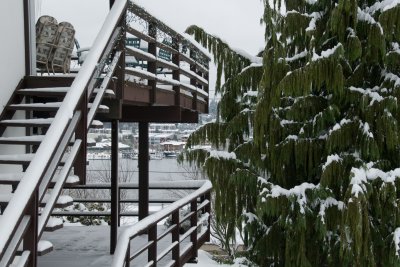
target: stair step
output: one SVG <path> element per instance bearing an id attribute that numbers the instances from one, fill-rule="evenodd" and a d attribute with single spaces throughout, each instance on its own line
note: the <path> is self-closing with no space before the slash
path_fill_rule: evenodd
<path id="1" fill-rule="evenodd" d="M 27 164 L 32 160 L 35 155 L 34 153 L 29 153 L 27 154 L 20 154 L 4 155 L 0 155 L 0 164 Z"/>
<path id="2" fill-rule="evenodd" d="M 17 91 L 17 93 L 25 95 L 36 96 L 44 96 L 48 97 L 55 96 L 61 96 L 65 95 L 68 91 L 70 87 L 57 87 L 53 88 L 35 88 L 21 89 Z"/>
<path id="3" fill-rule="evenodd" d="M 72 205 L 73 203 L 73 199 L 69 196 L 64 195 L 60 195 L 57 200 L 57 202 L 55 206 L 57 208 L 64 208 Z M 2 206 L 6 206 L 11 200 L 14 195 L 14 193 L 1 193 L 0 196 L 0 205 Z M 45 194 L 40 205 L 42 207 L 44 207 L 46 205 L 47 201 L 50 196 L 50 194 Z"/>
<path id="4" fill-rule="evenodd" d="M 29 164 L 32 160 L 35 155 L 34 153 L 28 153 L 26 154 L 18 154 L 4 155 L 0 155 L 0 164 L 11 164 L 20 165 Z M 65 160 L 68 155 L 65 155 L 64 157 L 59 164 L 59 166 L 63 166 L 65 162 Z"/>
<path id="5" fill-rule="evenodd" d="M 45 103 L 38 103 L 18 104 L 13 104 L 6 107 L 7 109 L 18 110 L 24 110 L 43 111 L 56 111 L 61 106 L 62 102 L 49 102 Z"/>
<path id="6" fill-rule="evenodd" d="M 0 184 L 7 184 L 9 185 L 18 184 L 21 180 L 24 174 L 23 172 L 18 172 L 20 173 L 6 173 L 0 174 Z"/>
<path id="7" fill-rule="evenodd" d="M 103 122 L 102 122 L 98 120 L 93 120 L 91 124 L 90 128 L 103 128 L 104 125 Z"/>
<path id="8" fill-rule="evenodd" d="M 19 172 L 15 173 L 8 173 L 0 174 L 0 184 L 4 184 L 13 185 L 18 184 L 21 180 L 24 174 L 23 172 Z M 75 175 L 72 175 L 68 176 L 66 181 L 66 185 L 75 185 L 79 183 L 79 177 Z M 56 174 L 50 183 L 53 184 L 57 181 L 58 177 Z"/>
<path id="9" fill-rule="evenodd" d="M 111 89 L 106 89 L 104 92 L 104 93 L 103 97 L 108 98 L 114 98 L 115 96 L 115 94 L 113 90 Z M 93 92 L 95 93 L 93 94 L 97 94 L 99 92 L 99 88 L 95 88 Z"/>
<path id="10" fill-rule="evenodd" d="M 47 254 L 52 251 L 53 251 L 53 244 L 51 242 L 44 240 L 40 240 L 38 243 L 38 256 L 42 256 Z"/>
<path id="11" fill-rule="evenodd" d="M 45 227 L 45 231 L 49 232 L 53 232 L 59 229 L 63 228 L 63 220 L 61 218 L 51 217 L 50 217 Z"/>
<path id="12" fill-rule="evenodd" d="M 53 122 L 54 118 L 42 118 L 38 119 L 28 119 L 8 120 L 4 120 L 0 121 L 0 124 L 4 126 L 26 127 L 49 127 L 52 122 Z"/>
<path id="13" fill-rule="evenodd" d="M 96 140 L 92 138 L 87 138 L 87 146 L 91 146 L 91 147 L 96 145 Z"/>
<path id="14" fill-rule="evenodd" d="M 109 107 L 104 105 L 99 105 L 98 110 L 97 108 L 97 113 L 108 113 L 109 111 Z M 88 108 L 90 109 L 92 107 L 92 103 L 88 103 Z"/>
<path id="15" fill-rule="evenodd" d="M 43 141 L 44 137 L 44 135 L 32 135 L 34 136 L 29 136 L 11 137 L 0 137 L 0 144 L 13 144 L 22 145 L 39 144 Z"/>
<path id="16" fill-rule="evenodd" d="M 73 203 L 73 198 L 67 195 L 60 195 L 57 199 L 57 201 L 55 207 L 56 208 L 65 208 L 71 206 Z M 45 194 L 45 195 L 42 200 L 41 206 L 45 206 L 47 202 L 50 197 L 50 194 Z"/>
<path id="17" fill-rule="evenodd" d="M 46 135 L 31 135 L 33 136 L 29 136 L 9 137 L 0 137 L 0 144 L 17 145 L 40 145 L 40 143 L 44 140 L 45 136 Z M 69 145 L 73 145 L 74 142 L 70 140 Z"/>

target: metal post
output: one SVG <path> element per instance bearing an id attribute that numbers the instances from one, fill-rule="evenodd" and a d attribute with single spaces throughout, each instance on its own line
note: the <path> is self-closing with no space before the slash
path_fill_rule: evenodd
<path id="1" fill-rule="evenodd" d="M 139 154 L 138 158 L 139 170 L 139 220 L 141 220 L 148 216 L 149 192 L 149 149 L 148 122 L 139 122 Z"/>
<path id="2" fill-rule="evenodd" d="M 38 249 L 37 245 L 38 241 L 37 239 L 38 235 L 38 200 L 39 202 L 38 190 L 35 190 L 27 207 L 27 212 L 31 219 L 23 242 L 23 250 L 29 250 L 30 254 L 29 258 L 27 266 L 37 267 L 37 257 Z"/>
<path id="3" fill-rule="evenodd" d="M 117 99 L 122 100 L 124 99 L 125 76 L 125 55 L 126 55 L 125 51 L 126 29 L 125 25 L 126 21 L 125 16 L 123 16 L 119 23 L 119 27 L 122 29 L 121 38 L 119 41 L 117 48 L 121 53 L 121 54 L 118 65 L 116 69 L 115 75 L 118 77 L 117 84 L 116 82 L 117 88 L 116 95 Z"/>
<path id="4" fill-rule="evenodd" d="M 210 202 L 206 205 L 205 210 L 205 212 L 208 213 L 207 233 L 207 237 L 206 241 L 208 242 L 210 241 L 211 229 L 211 193 L 209 190 L 205 195 L 205 199 L 206 199 Z"/>
<path id="5" fill-rule="evenodd" d="M 172 55 L 172 63 L 177 65 L 179 68 L 180 64 L 179 44 L 178 39 L 174 38 L 172 40 L 172 46 L 176 51 L 177 49 L 178 53 Z M 175 102 L 174 100 L 175 106 L 180 106 L 180 86 L 173 86 L 173 89 L 175 93 Z M 173 70 L 172 73 L 172 78 L 175 80 L 180 81 L 180 69 L 178 68 L 177 70 Z"/>
<path id="6" fill-rule="evenodd" d="M 74 164 L 74 172 L 80 179 L 80 184 L 86 184 L 86 176 L 87 154 L 87 119 L 88 109 L 87 105 L 88 101 L 88 94 L 86 89 L 79 104 L 78 109 L 82 111 L 82 116 L 77 126 L 75 133 L 75 139 L 81 139 L 82 143 Z"/>
<path id="7" fill-rule="evenodd" d="M 192 100 L 192 110 L 197 110 L 197 92 L 192 92 L 193 97 Z M 197 87 L 197 82 L 195 78 L 191 78 L 190 80 L 190 84 L 196 87 Z M 196 73 L 196 71 L 197 69 L 195 64 L 191 64 L 190 66 L 190 70 Z M 190 52 L 190 57 L 194 60 L 196 60 L 193 52 L 191 50 Z"/>
<path id="8" fill-rule="evenodd" d="M 204 73 L 204 78 L 207 80 L 208 84 L 208 85 L 204 87 L 204 89 L 208 94 L 208 96 L 206 100 L 207 100 L 206 104 L 206 108 L 205 113 L 209 113 L 209 102 L 210 98 L 209 87 L 209 75 L 208 73 Z"/>
<path id="9" fill-rule="evenodd" d="M 179 208 L 172 213 L 172 224 L 175 225 L 176 225 L 176 227 L 172 232 L 172 242 L 178 241 L 178 243 L 180 240 L 180 236 L 179 232 L 180 228 L 179 215 Z M 179 243 L 172 249 L 172 259 L 175 261 L 175 265 L 173 266 L 180 266 L 180 243 Z"/>
<path id="10" fill-rule="evenodd" d="M 148 80 L 148 84 L 151 88 L 150 93 L 150 104 L 154 104 L 156 100 L 156 87 L 157 83 L 156 80 Z M 153 54 L 151 55 L 157 56 L 157 48 L 156 43 L 150 42 L 148 45 L 148 53 Z M 149 23 L 149 36 L 155 38 L 156 38 L 157 30 L 155 23 Z M 148 61 L 147 71 L 156 74 L 157 69 L 156 62 L 152 62 Z"/>
<path id="11" fill-rule="evenodd" d="M 127 251 L 125 257 L 125 267 L 129 267 L 130 265 L 130 240 L 128 246 Z"/>
<path id="12" fill-rule="evenodd" d="M 148 251 L 148 262 L 149 262 L 153 261 L 154 263 L 150 266 L 156 267 L 157 265 L 157 224 L 155 224 L 149 228 L 148 233 L 148 240 L 149 242 L 153 241 L 153 244 L 149 246 Z"/>
<path id="13" fill-rule="evenodd" d="M 190 221 L 191 227 L 196 227 L 196 229 L 191 233 L 190 238 L 191 241 L 193 245 L 192 252 L 192 259 L 189 261 L 197 263 L 198 251 L 198 247 L 197 249 L 198 244 L 197 231 L 197 199 L 194 199 L 191 203 L 190 208 L 191 206 L 191 212 L 193 212 L 195 213 L 191 216 Z"/>
<path id="14" fill-rule="evenodd" d="M 36 40 L 35 19 L 36 21 L 35 14 L 35 1 L 29 0 L 23 0 L 24 23 L 24 28 L 25 50 L 25 75 L 29 76 L 30 75 L 36 75 Z"/>
<path id="15" fill-rule="evenodd" d="M 119 154 L 118 142 L 119 120 L 112 120 L 111 124 L 112 128 L 111 135 L 111 178 L 111 224 L 110 231 L 111 229 L 110 236 L 110 254 L 113 254 L 115 250 L 117 242 L 118 231 L 119 209 L 119 203 L 118 172 L 118 152 Z"/>

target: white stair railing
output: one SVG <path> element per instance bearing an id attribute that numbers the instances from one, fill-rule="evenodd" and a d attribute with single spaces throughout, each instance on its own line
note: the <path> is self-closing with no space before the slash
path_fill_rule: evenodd
<path id="1" fill-rule="evenodd" d="M 105 49 L 108 44 L 113 33 L 118 24 L 125 14 L 127 6 L 127 0 L 116 0 L 95 40 L 93 45 L 85 61 L 82 66 L 55 117 L 36 153 L 36 154 L 26 170 L 24 175 L 7 207 L 0 218 L 0 262 L 2 258 L 16 231 L 26 211 L 25 210 L 38 187 L 41 179 L 46 171 L 47 165 L 51 160 L 55 150 L 76 109 L 82 96 L 85 92 L 87 86 L 92 78 L 93 74 L 96 69 Z"/>

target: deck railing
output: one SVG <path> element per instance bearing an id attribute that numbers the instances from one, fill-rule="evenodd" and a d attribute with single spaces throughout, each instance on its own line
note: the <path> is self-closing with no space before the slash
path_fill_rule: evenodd
<path id="1" fill-rule="evenodd" d="M 179 181 L 149 182 L 149 195 L 154 196 L 164 195 L 164 197 L 152 197 L 148 200 L 150 204 L 159 204 L 163 207 L 179 200 L 182 195 L 186 195 L 202 186 L 205 181 L 199 180 L 177 180 Z M 110 197 L 111 195 L 111 183 L 90 183 L 92 184 L 80 185 L 74 185 L 66 186 L 63 188 L 69 190 L 67 194 L 73 196 L 74 203 L 105 203 L 110 204 L 112 201 Z M 140 200 L 138 197 L 130 197 L 130 195 L 138 194 L 139 187 L 138 183 L 125 182 L 118 185 L 117 201 L 120 205 L 118 211 L 118 225 L 120 225 L 120 217 L 138 217 L 139 215 L 137 211 L 132 211 L 126 206 L 137 206 Z M 111 215 L 110 211 L 69 211 L 54 211 L 51 215 L 56 216 L 83 217 L 88 216 L 109 216 Z M 96 197 L 85 197 L 85 195 L 91 195 L 92 193 Z M 168 193 L 167 198 L 164 194 Z M 78 196 L 82 194 L 82 198 Z M 102 191 L 100 194 L 98 190 Z"/>
<path id="2" fill-rule="evenodd" d="M 209 89 L 209 66 L 210 56 L 208 52 L 194 41 L 186 36 L 177 32 L 161 21 L 154 17 L 145 10 L 132 2 L 128 5 L 127 25 L 128 23 L 127 32 L 131 37 L 131 42 L 127 42 L 126 51 L 127 56 L 131 58 L 131 63 L 129 59 L 126 64 L 130 64 L 134 67 L 126 67 L 127 85 L 124 91 L 124 97 L 127 102 L 138 102 L 171 106 L 178 106 L 204 113 L 208 113 Z"/>
<path id="3" fill-rule="evenodd" d="M 171 254 L 171 259 L 166 260 L 165 266 L 182 266 L 190 260 L 197 257 L 197 250 L 204 242 L 209 241 L 210 233 L 210 226 L 211 190 L 212 186 L 209 181 L 204 181 L 201 187 L 194 192 L 166 207 L 160 211 L 149 216 L 124 230 L 119 237 L 112 264 L 113 267 L 130 266 L 131 262 L 135 267 L 135 260 L 141 255 L 147 254 L 147 264 L 143 266 L 154 266 L 168 255 Z M 148 234 L 148 242 L 131 252 L 131 242 L 134 242 L 135 238 L 143 234 Z M 161 233 L 157 233 L 157 224 L 166 219 L 170 217 L 172 224 Z M 157 245 L 160 239 L 171 237 L 170 245 L 161 251 L 157 251 Z M 190 221 L 188 230 L 183 228 L 183 222 Z M 187 208 L 186 212 L 182 212 L 186 206 Z M 187 238 L 188 240 L 184 243 Z"/>

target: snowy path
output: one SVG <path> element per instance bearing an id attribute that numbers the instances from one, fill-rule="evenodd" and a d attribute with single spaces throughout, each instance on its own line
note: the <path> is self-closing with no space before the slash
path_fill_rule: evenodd
<path id="1" fill-rule="evenodd" d="M 87 267 L 85 266 L 108 267 L 111 265 L 112 257 L 109 253 L 109 236 L 110 230 L 109 226 L 67 226 L 52 233 L 45 233 L 41 239 L 49 241 L 54 245 L 54 250 L 48 254 L 38 258 L 38 265 L 42 267 Z M 132 252 L 136 250 L 138 246 L 146 242 L 147 236 L 143 235 L 131 242 L 132 248 Z M 158 244 L 158 251 L 162 250 L 170 244 L 171 236 L 167 234 Z M 132 262 L 130 266 L 145 266 L 144 261 L 148 258 L 145 252 L 138 260 Z M 166 264 L 172 258 L 169 254 L 161 262 L 161 267 L 164 260 Z M 159 233 L 165 226 L 159 226 Z"/>

